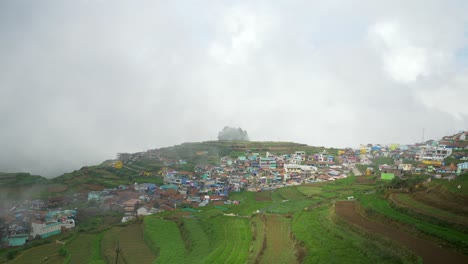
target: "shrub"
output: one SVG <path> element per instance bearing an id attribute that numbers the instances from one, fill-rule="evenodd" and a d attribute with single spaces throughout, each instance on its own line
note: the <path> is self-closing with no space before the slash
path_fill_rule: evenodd
<path id="1" fill-rule="evenodd" d="M 58 254 L 63 257 L 66 257 L 68 254 L 68 250 L 63 246 L 58 250 Z"/>

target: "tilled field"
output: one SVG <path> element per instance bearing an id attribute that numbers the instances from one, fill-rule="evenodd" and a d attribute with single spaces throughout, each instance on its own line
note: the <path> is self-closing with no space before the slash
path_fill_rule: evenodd
<path id="1" fill-rule="evenodd" d="M 364 229 L 369 232 L 376 234 L 379 234 L 395 241 L 405 246 L 423 258 L 424 263 L 468 263 L 468 256 L 446 249 L 442 248 L 431 242 L 412 236 L 393 227 L 372 221 L 358 214 L 355 209 L 355 203 L 347 201 L 338 201 L 335 205 L 336 214 L 352 224 Z"/>

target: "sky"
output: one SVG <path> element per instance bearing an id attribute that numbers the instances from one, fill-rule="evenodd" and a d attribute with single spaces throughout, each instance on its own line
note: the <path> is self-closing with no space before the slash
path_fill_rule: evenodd
<path id="1" fill-rule="evenodd" d="M 289 1 L 115 1 L 0 0 L 0 172 L 28 172 L 49 177 L 114 158 L 117 152 L 136 152 L 188 142 L 214 140 L 224 126 L 240 127 L 247 131 L 251 140 L 268 141 L 290 141 L 317 146 L 356 147 L 363 143 L 414 143 L 426 139 L 436 139 L 468 128 L 468 1 L 458 0 L 403 0 L 381 1 L 371 0 Z"/>

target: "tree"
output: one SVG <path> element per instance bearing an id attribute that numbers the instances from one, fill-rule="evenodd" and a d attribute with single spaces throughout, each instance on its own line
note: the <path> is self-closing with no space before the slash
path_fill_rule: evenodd
<path id="1" fill-rule="evenodd" d="M 235 140 L 242 141 L 249 141 L 249 139 L 247 131 L 240 129 L 242 128 L 237 128 L 225 126 L 222 131 L 221 130 L 218 134 L 218 140 L 230 140 L 237 141 Z"/>

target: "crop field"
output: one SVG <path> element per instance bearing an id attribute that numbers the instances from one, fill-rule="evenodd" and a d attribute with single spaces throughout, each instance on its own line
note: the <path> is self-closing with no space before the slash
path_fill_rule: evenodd
<path id="1" fill-rule="evenodd" d="M 150 248 L 155 252 L 157 257 L 155 263 L 187 263 L 186 257 L 187 251 L 178 228 L 174 221 L 166 220 L 156 217 L 146 217 L 144 220 L 144 232 L 145 240 Z"/>
<path id="2" fill-rule="evenodd" d="M 47 263 L 51 263 L 58 264 L 64 262 L 64 258 L 59 255 L 58 252 L 61 245 L 54 243 L 49 244 L 29 249 L 24 252 L 8 263 L 17 264 L 22 264 L 43 263 L 41 262 Z M 47 258 L 47 262 L 42 261 Z"/>
<path id="3" fill-rule="evenodd" d="M 66 262 L 71 264 L 88 263 L 105 263 L 101 257 L 100 250 L 100 244 L 102 237 L 104 233 L 95 234 L 79 233 L 79 235 L 69 243 L 67 243 L 65 247 L 68 251 L 70 255 L 69 262 Z M 87 252 L 87 254 L 83 254 L 83 252 Z"/>
<path id="4" fill-rule="evenodd" d="M 129 263 L 127 264 L 136 263 L 151 263 L 156 257 L 154 253 L 147 245 L 144 241 L 142 226 L 138 222 L 124 227 L 115 227 L 105 232 L 101 242 L 101 254 L 106 261 L 111 263 Z M 116 262 L 116 250 L 118 246 L 121 250 L 118 261 Z"/>
<path id="5" fill-rule="evenodd" d="M 299 191 L 306 196 L 318 195 L 321 193 L 322 189 L 323 188 L 316 186 L 318 187 L 311 185 L 301 185 L 296 187 L 298 191 Z"/>
<path id="6" fill-rule="evenodd" d="M 292 186 L 269 191 L 231 193 L 229 199 L 238 200 L 240 204 L 201 207 L 191 211 L 178 210 L 163 212 L 126 225 L 116 225 L 104 219 L 117 217 L 90 212 L 88 217 L 83 213 L 79 223 L 81 232 L 69 233 L 65 246 L 53 243 L 22 251 L 11 263 L 31 263 L 31 259 L 43 259 L 48 256 L 47 263 L 253 263 L 421 263 L 421 256 L 426 258 L 431 246 L 440 248 L 440 255 L 455 259 L 463 256 L 455 251 L 468 255 L 468 234 L 452 225 L 439 225 L 405 209 L 407 207 L 440 219 L 467 219 L 459 214 L 422 201 L 417 198 L 442 197 L 446 203 L 461 204 L 466 197 L 450 191 L 424 187 L 430 192 L 418 191 L 410 194 L 394 193 L 388 200 L 383 198 L 388 188 L 359 183 L 358 177 L 349 177 L 335 182 Z M 412 243 L 425 246 L 425 250 L 411 249 Z M 117 261 L 115 248 L 118 244 L 122 250 Z M 67 252 L 67 256 L 59 256 L 59 250 L 62 246 Z M 357 214 L 355 207 L 358 203 L 364 215 Z M 356 202 L 343 201 L 354 195 Z M 406 244 L 406 238 L 413 242 Z M 398 203 L 391 203 L 392 198 Z"/>
<path id="7" fill-rule="evenodd" d="M 404 262 L 408 263 L 408 261 L 402 261 L 402 257 L 398 254 L 389 250 L 377 241 L 370 241 L 362 236 L 358 233 L 352 231 L 345 227 L 336 224 L 333 218 L 333 211 L 327 206 L 323 206 L 311 211 L 302 211 L 295 214 L 292 221 L 292 230 L 296 238 L 304 243 L 308 251 L 303 260 L 303 263 L 393 263 Z"/>
<path id="8" fill-rule="evenodd" d="M 258 201 L 272 201 L 271 194 L 273 193 L 270 191 L 264 191 L 262 192 L 257 192 L 255 195 L 255 200 Z"/>
<path id="9" fill-rule="evenodd" d="M 295 246 L 294 242 L 291 238 L 291 219 L 283 216 L 274 214 L 268 214 L 263 218 L 264 230 L 265 230 L 263 243 L 266 243 L 263 246 L 264 251 L 261 255 L 257 257 L 258 263 L 297 263 L 295 252 Z"/>
<path id="10" fill-rule="evenodd" d="M 406 207 L 417 212 L 437 218 L 438 218 L 451 223 L 461 224 L 467 226 L 468 226 L 468 218 L 460 215 L 431 206 L 414 199 L 411 194 L 396 193 L 391 196 L 392 200 L 398 204 L 398 205 Z"/>
<path id="11" fill-rule="evenodd" d="M 213 218 L 210 222 L 210 231 L 209 235 L 212 242 L 212 250 L 209 256 L 203 260 L 203 263 L 243 263 L 247 262 L 248 255 L 252 236 L 249 219 L 236 217 L 230 217 L 221 216 Z"/>
<path id="12" fill-rule="evenodd" d="M 413 236 L 405 231 L 386 224 L 371 221 L 356 212 L 354 202 L 346 201 L 342 201 L 336 203 L 336 214 L 348 222 L 363 229 L 367 233 L 372 234 L 371 236 L 375 237 L 379 235 L 397 242 L 413 251 L 420 256 L 422 256 L 424 263 L 465 263 L 468 261 L 468 257 L 450 250 L 442 248 L 426 240 Z M 409 258 L 406 260 L 418 260 L 411 254 L 406 254 Z M 390 245 L 386 248 L 391 248 L 394 246 Z"/>
<path id="13" fill-rule="evenodd" d="M 251 226 L 252 239 L 249 253 L 248 262 L 252 264 L 254 263 L 258 263 L 259 260 L 264 253 L 266 245 L 266 239 L 265 232 L 266 230 L 263 221 L 264 214 L 259 214 L 252 216 L 250 220 Z"/>
<path id="14" fill-rule="evenodd" d="M 292 187 L 288 187 L 280 188 L 275 190 L 275 193 L 278 193 L 280 197 L 284 200 L 298 200 L 303 199 L 306 197 L 301 191 L 300 192 L 296 186 L 290 186 Z"/>
<path id="15" fill-rule="evenodd" d="M 176 222 L 148 216 L 145 220 L 145 235 L 149 245 L 158 253 L 155 263 L 245 263 L 247 260 L 250 244 L 252 237 L 249 220 L 245 218 L 233 217 L 217 216 L 210 219 L 209 222 L 201 222 L 197 223 L 198 220 L 190 220 L 184 221 L 182 230 L 177 226 Z"/>
<path id="16" fill-rule="evenodd" d="M 370 213 L 376 212 L 392 220 L 400 222 L 415 228 L 421 232 L 446 241 L 461 252 L 468 253 L 468 234 L 446 227 L 440 226 L 423 221 L 409 215 L 402 213 L 391 207 L 388 201 L 377 197 L 376 195 L 363 195 L 360 200 L 363 207 Z"/>
<path id="17" fill-rule="evenodd" d="M 456 195 L 450 192 L 448 192 L 440 188 L 431 189 L 427 192 L 422 191 L 413 193 L 413 198 L 421 202 L 438 208 L 445 211 L 448 211 L 461 216 L 468 217 L 468 203 L 467 196 Z"/>

